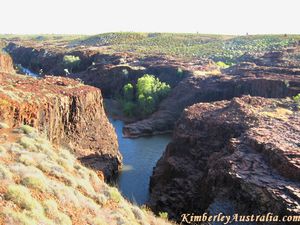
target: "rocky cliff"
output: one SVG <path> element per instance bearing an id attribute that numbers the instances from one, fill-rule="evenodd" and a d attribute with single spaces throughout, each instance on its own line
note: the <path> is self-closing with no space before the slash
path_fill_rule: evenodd
<path id="1" fill-rule="evenodd" d="M 148 118 L 125 126 L 124 129 L 124 135 L 131 137 L 149 135 L 166 132 L 172 130 L 176 121 L 186 107 L 199 102 L 210 102 L 218 100 L 225 100 L 244 95 L 260 96 L 269 98 L 290 96 L 294 96 L 300 92 L 300 65 L 298 60 L 294 60 L 288 53 L 276 54 L 267 53 L 258 57 L 245 57 L 240 60 L 248 60 L 248 62 L 242 62 L 226 70 L 220 75 L 197 75 L 197 73 L 182 80 L 177 86 L 172 89 L 171 93 L 165 100 L 161 102 L 157 111 Z"/>
<path id="2" fill-rule="evenodd" d="M 16 127 L 23 124 L 27 124 L 36 128 L 41 132 L 44 133 L 53 144 L 67 146 L 73 150 L 78 158 L 84 163 L 96 169 L 104 172 L 106 178 L 110 180 L 112 176 L 116 175 L 121 164 L 122 158 L 118 149 L 117 138 L 114 130 L 112 126 L 109 122 L 105 114 L 100 90 L 94 87 L 86 86 L 79 82 L 74 80 L 65 78 L 48 76 L 43 79 L 32 78 L 28 76 L 0 73 L 0 120 L 12 127 Z"/>
<path id="3" fill-rule="evenodd" d="M 13 73 L 15 72 L 13 66 L 13 62 L 11 58 L 8 54 L 1 51 L 1 48 L 0 51 L 0 72 L 5 73 Z"/>
<path id="4" fill-rule="evenodd" d="M 298 106 L 290 99 L 268 99 L 257 97 L 245 96 L 241 98 L 235 98 L 230 101 L 220 101 L 213 103 L 202 103 L 196 104 L 186 109 L 177 123 L 174 132 L 172 141 L 155 167 L 150 184 L 150 206 L 156 211 L 166 210 L 172 218 L 179 220 L 181 213 L 199 213 L 208 212 L 212 214 L 222 213 L 231 215 L 235 213 L 248 214 L 259 214 L 271 212 L 276 215 L 300 215 L 300 147 L 299 143 L 300 137 L 300 112 Z"/>

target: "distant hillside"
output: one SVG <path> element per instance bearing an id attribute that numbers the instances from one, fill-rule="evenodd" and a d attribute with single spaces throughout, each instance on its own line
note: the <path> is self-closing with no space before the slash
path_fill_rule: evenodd
<path id="1" fill-rule="evenodd" d="M 279 49 L 290 46 L 296 43 L 300 40 L 300 35 L 275 35 L 233 36 L 219 35 L 197 34 L 186 34 L 164 33 L 125 33 L 109 33 L 101 34 L 69 42 L 73 46 L 105 46 L 109 47 L 110 51 L 125 52 L 132 52 L 140 54 L 161 54 L 186 58 L 194 58 L 205 57 L 226 62 L 231 63 L 246 52 L 253 53 Z"/>
<path id="2" fill-rule="evenodd" d="M 55 52 L 64 50 L 91 47 L 96 47 L 100 52 L 113 54 L 117 52 L 129 52 L 140 56 L 157 55 L 163 55 L 177 57 L 186 59 L 205 58 L 209 58 L 218 61 L 222 61 L 229 64 L 234 63 L 236 59 L 246 53 L 256 53 L 274 50 L 279 50 L 297 44 L 300 40 L 300 35 L 247 35 L 241 36 L 203 34 L 181 33 L 147 33 L 125 32 L 116 32 L 114 33 L 105 33 L 92 36 L 84 35 L 0 35 L 0 39 L 8 41 L 21 42 L 22 45 L 47 48 L 49 49 L 54 48 Z"/>

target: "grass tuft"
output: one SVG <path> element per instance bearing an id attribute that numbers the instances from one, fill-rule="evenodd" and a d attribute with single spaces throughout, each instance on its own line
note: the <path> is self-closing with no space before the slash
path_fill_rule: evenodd
<path id="1" fill-rule="evenodd" d="M 9 185 L 6 193 L 5 196 L 7 200 L 11 200 L 21 208 L 29 210 L 43 211 L 43 209 L 41 205 L 37 200 L 32 197 L 30 191 L 25 187 L 21 185 L 17 185 L 13 184 L 14 185 Z"/>

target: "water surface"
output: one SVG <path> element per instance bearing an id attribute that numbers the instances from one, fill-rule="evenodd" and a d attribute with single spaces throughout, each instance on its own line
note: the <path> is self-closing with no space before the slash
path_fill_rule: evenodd
<path id="1" fill-rule="evenodd" d="M 115 128 L 117 133 L 120 150 L 123 156 L 123 170 L 120 175 L 117 182 L 120 190 L 126 198 L 140 205 L 145 203 L 148 199 L 149 193 L 149 185 L 150 177 L 152 174 L 153 168 L 165 149 L 165 148 L 171 139 L 171 135 L 158 135 L 150 137 L 143 137 L 132 139 L 127 138 L 123 138 L 122 131 L 124 125 L 123 121 L 110 119 L 110 123 L 111 122 Z"/>

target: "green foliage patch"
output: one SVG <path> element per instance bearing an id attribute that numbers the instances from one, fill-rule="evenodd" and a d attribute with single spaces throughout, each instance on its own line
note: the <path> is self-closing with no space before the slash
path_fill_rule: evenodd
<path id="1" fill-rule="evenodd" d="M 123 88 L 123 96 L 121 101 L 123 107 L 123 111 L 127 116 L 131 116 L 138 115 L 143 117 L 149 115 L 155 111 L 157 107 L 161 100 L 167 96 L 171 89 L 167 83 L 161 81 L 153 75 L 146 74 L 139 79 L 135 85 L 130 84 L 126 84 Z"/>

